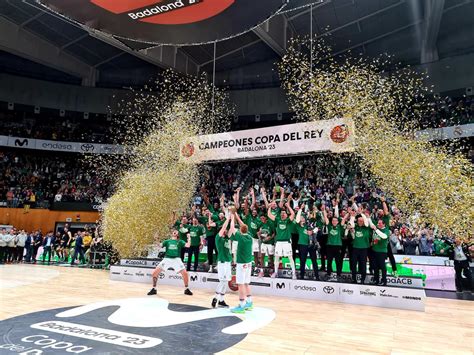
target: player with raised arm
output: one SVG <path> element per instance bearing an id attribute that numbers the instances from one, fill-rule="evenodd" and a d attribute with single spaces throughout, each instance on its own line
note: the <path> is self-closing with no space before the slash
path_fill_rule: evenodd
<path id="1" fill-rule="evenodd" d="M 370 239 L 371 229 L 369 226 L 369 219 L 365 215 L 361 207 L 357 208 L 359 217 L 357 219 L 357 226 L 355 223 L 356 212 L 352 210 L 349 222 L 354 240 L 353 243 L 353 249 L 351 261 L 352 265 L 352 282 L 357 284 L 357 270 L 361 275 L 361 284 L 364 284 L 367 272 L 367 264 L 368 250 L 370 246 Z"/>
<path id="2" fill-rule="evenodd" d="M 179 234 L 177 230 L 173 228 L 171 238 L 165 241 L 161 244 L 165 249 L 165 255 L 163 259 L 155 269 L 152 274 L 153 285 L 152 289 L 148 293 L 148 295 L 156 295 L 157 293 L 156 287 L 158 278 L 161 272 L 169 269 L 173 269 L 176 273 L 180 273 L 182 276 L 185 288 L 184 293 L 186 295 L 193 295 L 193 293 L 189 290 L 188 285 L 189 279 L 188 274 L 182 261 L 180 257 L 180 252 L 181 248 L 190 246 L 191 241 L 189 236 L 186 244 L 183 240 L 179 240 Z"/>
<path id="3" fill-rule="evenodd" d="M 211 304 L 214 309 L 217 304 L 222 307 L 228 307 L 224 300 L 224 298 L 226 291 L 227 283 L 231 280 L 232 276 L 231 266 L 232 258 L 230 240 L 227 230 L 229 226 L 230 216 L 227 216 L 224 223 L 220 229 L 217 236 L 216 241 L 216 245 L 218 253 L 217 258 L 217 268 L 219 283 L 216 289 L 215 296 L 213 299 Z"/>
<path id="4" fill-rule="evenodd" d="M 281 192 L 280 208 L 286 206 L 287 210 L 282 209 L 279 216 L 274 216 L 272 212 L 272 205 L 270 205 L 267 213 L 267 217 L 274 222 L 276 233 L 275 242 L 276 240 L 275 249 L 274 272 L 271 277 L 277 277 L 278 272 L 280 257 L 288 257 L 289 259 L 292 271 L 292 278 L 296 280 L 295 263 L 292 254 L 291 237 L 289 225 L 293 222 L 295 215 L 294 211 L 291 207 L 289 201 L 283 206 L 284 192 Z M 288 217 L 287 209 L 291 213 Z"/>
<path id="5" fill-rule="evenodd" d="M 239 217 L 234 212 L 231 216 L 230 228 L 229 233 L 231 236 L 231 240 L 238 241 L 236 264 L 236 283 L 238 284 L 239 294 L 239 305 L 231 310 L 232 313 L 245 313 L 246 310 L 253 310 L 253 304 L 251 296 L 250 283 L 251 278 L 252 252 L 253 239 L 249 233 L 247 225 L 240 223 L 239 231 L 236 230 L 235 225 L 235 219 Z"/>

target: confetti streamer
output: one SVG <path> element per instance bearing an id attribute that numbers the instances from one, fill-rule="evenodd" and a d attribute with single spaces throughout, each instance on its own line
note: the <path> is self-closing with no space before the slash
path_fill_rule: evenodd
<path id="1" fill-rule="evenodd" d="M 424 85 L 426 75 L 393 63 L 393 58 L 386 56 L 370 60 L 350 53 L 333 57 L 331 48 L 323 39 L 313 39 L 313 44 L 308 37 L 292 39 L 287 53 L 278 65 L 278 70 L 287 94 L 290 108 L 295 111 L 298 120 L 315 120 L 339 117 L 353 117 L 356 125 L 356 148 L 355 157 L 365 172 L 376 182 L 377 186 L 389 194 L 398 207 L 408 216 L 416 216 L 418 225 L 437 226 L 442 233 L 473 240 L 474 197 L 472 164 L 451 146 L 436 146 L 426 141 L 415 139 L 414 133 L 421 119 L 430 108 L 428 97 L 432 91 Z"/>

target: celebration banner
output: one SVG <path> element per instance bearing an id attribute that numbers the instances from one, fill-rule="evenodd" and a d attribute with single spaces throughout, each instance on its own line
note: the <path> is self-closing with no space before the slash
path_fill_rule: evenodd
<path id="1" fill-rule="evenodd" d="M 180 156 L 183 161 L 195 163 L 210 161 L 237 160 L 277 156 L 304 154 L 315 152 L 325 152 L 340 153 L 354 150 L 354 124 L 352 120 L 347 118 L 333 119 L 276 126 L 265 128 L 230 132 L 192 137 L 180 144 Z"/>
<path id="2" fill-rule="evenodd" d="M 56 151 L 93 154 L 124 154 L 124 147 L 117 145 L 91 143 L 71 142 L 61 141 L 43 140 L 20 137 L 0 136 L 0 146 L 6 146 L 15 148 L 32 149 L 39 150 Z"/>

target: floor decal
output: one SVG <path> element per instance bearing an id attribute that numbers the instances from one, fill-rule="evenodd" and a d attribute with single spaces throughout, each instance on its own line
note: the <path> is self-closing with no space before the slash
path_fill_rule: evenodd
<path id="1" fill-rule="evenodd" d="M 113 354 L 170 353 L 215 353 L 229 348 L 243 340 L 247 334 L 267 325 L 275 318 L 275 312 L 269 309 L 257 307 L 243 315 L 237 316 L 230 313 L 229 309 L 209 309 L 202 307 L 180 304 L 171 304 L 166 300 L 154 297 L 106 301 L 77 307 L 56 309 L 32 313 L 8 319 L 0 322 L 0 353 L 5 354 L 25 353 L 32 354 L 61 354 L 68 353 L 85 354 L 108 353 Z"/>

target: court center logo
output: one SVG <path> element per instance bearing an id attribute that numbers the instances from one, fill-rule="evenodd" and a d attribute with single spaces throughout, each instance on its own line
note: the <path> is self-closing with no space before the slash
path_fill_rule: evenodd
<path id="1" fill-rule="evenodd" d="M 233 314 L 227 309 L 208 309 L 196 306 L 179 304 L 170 304 L 165 299 L 154 298 L 137 298 L 106 301 L 78 307 L 55 309 L 28 314 L 8 319 L 0 322 L 0 332 L 4 335 L 0 343 L 0 353 L 5 354 L 60 354 L 71 353 L 76 354 L 121 353 L 134 354 L 151 353 L 214 353 L 230 348 L 244 339 L 247 334 L 267 325 L 274 319 L 275 313 L 270 309 L 255 307 L 250 317 L 239 317 Z"/>
<path id="2" fill-rule="evenodd" d="M 136 0 L 132 1 L 128 0 L 91 0 L 92 3 L 108 11 L 118 15 L 120 14 L 125 15 L 129 18 L 136 21 L 168 25 L 190 24 L 208 19 L 221 13 L 234 4 L 235 0 Z"/>

